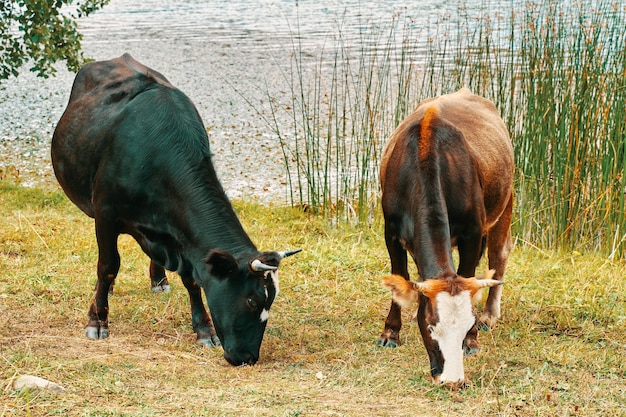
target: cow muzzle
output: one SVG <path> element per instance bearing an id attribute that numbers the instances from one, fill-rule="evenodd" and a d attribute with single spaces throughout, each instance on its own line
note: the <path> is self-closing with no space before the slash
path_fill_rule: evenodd
<path id="1" fill-rule="evenodd" d="M 258 360 L 259 356 L 254 354 L 250 352 L 233 352 L 229 349 L 224 351 L 224 357 L 226 361 L 230 364 L 234 366 L 250 365 L 251 366 L 255 364 Z"/>

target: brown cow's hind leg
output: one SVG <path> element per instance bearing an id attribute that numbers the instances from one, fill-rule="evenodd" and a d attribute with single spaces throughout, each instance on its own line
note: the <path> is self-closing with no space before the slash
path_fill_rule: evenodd
<path id="1" fill-rule="evenodd" d="M 493 269 L 496 271 L 493 279 L 502 280 L 504 275 L 509 255 L 512 245 L 510 229 L 510 225 L 512 214 L 512 194 L 507 207 L 501 217 L 488 233 L 487 241 L 489 264 L 489 269 Z M 479 325 L 484 328 L 494 327 L 501 316 L 500 305 L 503 287 L 499 285 L 490 288 L 488 297 L 482 314 L 479 319 Z"/>

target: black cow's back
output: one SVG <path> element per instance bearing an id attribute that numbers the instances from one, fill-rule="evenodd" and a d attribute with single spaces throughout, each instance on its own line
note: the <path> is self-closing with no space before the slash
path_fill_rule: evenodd
<path id="1" fill-rule="evenodd" d="M 94 189 L 98 188 L 107 199 L 114 192 L 114 201 L 124 197 L 127 203 L 142 196 L 132 194 L 141 189 L 148 190 L 165 185 L 157 183 L 171 175 L 166 171 L 175 164 L 178 170 L 194 164 L 206 166 L 210 153 L 206 131 L 191 101 L 158 73 L 150 70 L 125 55 L 114 60 L 90 63 L 83 67 L 76 77 L 68 105 L 55 130 L 52 147 L 52 160 L 56 175 L 62 187 L 74 203 L 89 216 L 94 217 Z"/>

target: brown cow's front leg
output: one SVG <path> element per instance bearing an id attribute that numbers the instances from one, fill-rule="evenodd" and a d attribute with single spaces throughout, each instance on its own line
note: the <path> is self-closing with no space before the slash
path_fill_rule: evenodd
<path id="1" fill-rule="evenodd" d="M 164 292 L 170 292 L 170 287 L 169 282 L 166 276 L 165 270 L 162 266 L 157 264 L 151 259 L 149 269 L 150 273 L 151 283 L 151 288 L 153 293 Z"/>
<path id="2" fill-rule="evenodd" d="M 427 297 L 420 293 L 418 310 L 417 315 L 417 320 L 424 345 L 427 351 L 429 358 L 432 380 L 438 383 L 439 377 L 443 372 L 444 359 L 437 342 L 432 338 L 426 318 L 427 313 L 426 310 L 430 304 L 427 299 Z M 430 312 L 431 316 L 434 313 Z"/>
<path id="3" fill-rule="evenodd" d="M 482 255 L 483 251 L 484 240 L 480 229 L 471 234 L 458 239 L 457 246 L 459 254 L 459 266 L 457 272 L 458 275 L 468 278 L 475 277 L 476 268 Z M 478 328 L 475 324 L 468 332 L 463 342 L 463 351 L 465 356 L 476 355 L 480 350 L 480 346 L 478 340 Z"/>
<path id="4" fill-rule="evenodd" d="M 480 351 L 480 346 L 478 342 L 478 328 L 475 324 L 468 332 L 463 342 L 463 352 L 465 356 L 469 356 L 474 355 Z"/>
<path id="5" fill-rule="evenodd" d="M 402 325 L 401 316 L 401 307 L 392 300 L 390 309 L 387 318 L 386 318 L 384 330 L 381 334 L 377 343 L 380 346 L 395 348 L 400 344 L 399 333 Z"/>
<path id="6" fill-rule="evenodd" d="M 107 338 L 109 334 L 108 323 L 108 299 L 109 291 L 117 275 L 120 265 L 120 257 L 117 248 L 117 240 L 118 234 L 111 225 L 100 221 L 96 220 L 96 234 L 99 251 L 97 270 L 98 280 L 96 286 L 96 290 L 95 299 L 90 308 L 89 313 L 89 321 L 85 329 L 85 333 L 88 338 L 95 339 L 102 339 Z"/>
<path id="7" fill-rule="evenodd" d="M 401 308 L 396 302 L 392 300 L 390 309 L 386 319 L 384 329 L 378 340 L 377 345 L 394 348 L 398 346 L 400 342 L 399 334 L 402 325 L 401 312 Z M 409 278 L 407 263 L 407 253 L 398 240 L 391 232 L 386 224 L 385 229 L 385 239 L 392 266 L 392 274 L 396 274 L 402 276 L 408 280 Z"/>
<path id="8" fill-rule="evenodd" d="M 202 299 L 201 288 L 191 276 L 181 276 L 183 283 L 189 292 L 191 308 L 192 322 L 192 327 L 197 335 L 197 342 L 202 345 L 212 347 L 220 346 L 221 344 L 213 325 L 210 316 L 204 306 Z"/>

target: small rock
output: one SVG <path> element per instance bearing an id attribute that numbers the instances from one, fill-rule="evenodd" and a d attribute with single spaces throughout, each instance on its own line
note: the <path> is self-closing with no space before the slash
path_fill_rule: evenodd
<path id="1" fill-rule="evenodd" d="M 55 383 L 39 377 L 30 375 L 23 375 L 16 379 L 13 384 L 13 388 L 16 390 L 23 390 L 24 388 L 33 389 L 37 389 L 46 390 L 55 393 L 63 393 L 67 390 L 61 386 Z"/>

